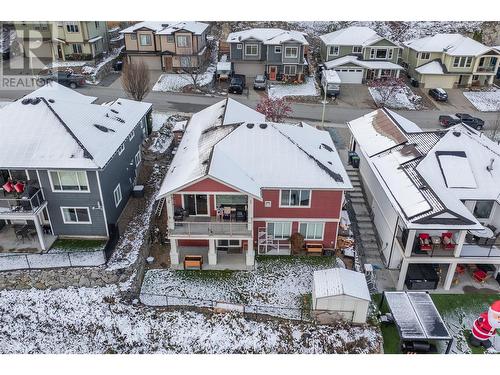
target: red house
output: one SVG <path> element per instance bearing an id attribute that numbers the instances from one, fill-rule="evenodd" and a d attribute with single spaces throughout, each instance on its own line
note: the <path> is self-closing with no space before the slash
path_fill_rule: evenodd
<path id="1" fill-rule="evenodd" d="M 231 99 L 226 99 L 192 115 L 178 149 L 161 187 L 158 199 L 165 198 L 168 218 L 168 235 L 171 245 L 170 255 L 172 267 L 179 267 L 187 255 L 202 255 L 204 268 L 242 269 L 253 267 L 256 250 L 259 254 L 290 254 L 289 236 L 297 231 L 303 234 L 307 242 L 321 243 L 325 248 L 334 248 L 345 190 L 352 187 L 329 133 L 304 124 L 267 123 L 263 115 Z"/>

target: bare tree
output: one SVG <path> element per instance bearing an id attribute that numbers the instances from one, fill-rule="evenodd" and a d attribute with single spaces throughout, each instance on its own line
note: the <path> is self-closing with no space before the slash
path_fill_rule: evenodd
<path id="1" fill-rule="evenodd" d="M 367 83 L 369 87 L 376 89 L 378 93 L 380 98 L 377 104 L 380 106 L 386 106 L 390 99 L 401 90 L 405 87 L 405 81 L 401 78 L 390 78 L 386 79 L 382 79 L 372 80 Z"/>
<path id="2" fill-rule="evenodd" d="M 288 117 L 293 111 L 291 107 L 287 101 L 283 98 L 279 98 L 263 97 L 256 107 L 257 111 L 265 115 L 267 121 L 276 122 L 282 122 L 284 118 Z"/>
<path id="3" fill-rule="evenodd" d="M 188 80 L 189 84 L 193 86 L 194 90 L 194 91 L 198 91 L 202 92 L 207 91 L 202 88 L 200 84 L 202 80 L 204 74 L 201 69 L 195 68 L 197 69 L 183 69 L 182 72 L 188 76 L 187 80 Z"/>
<path id="4" fill-rule="evenodd" d="M 129 62 L 125 64 L 121 80 L 123 89 L 125 90 L 130 97 L 137 101 L 142 101 L 147 94 L 150 90 L 150 73 L 148 68 L 142 60 L 138 62 Z"/>

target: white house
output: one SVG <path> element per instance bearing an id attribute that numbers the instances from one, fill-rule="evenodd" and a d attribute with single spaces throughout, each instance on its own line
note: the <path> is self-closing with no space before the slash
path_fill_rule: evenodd
<path id="1" fill-rule="evenodd" d="M 500 226 L 500 146 L 482 134 L 464 125 L 457 125 L 447 130 L 423 131 L 414 123 L 387 109 L 379 109 L 348 123 L 352 135 L 351 150 L 355 150 L 360 158 L 360 172 L 380 241 L 381 252 L 387 267 L 391 269 L 400 269 L 397 289 L 402 290 L 406 284 L 415 286 L 418 276 L 407 276 L 409 267 L 411 275 L 420 274 L 422 280 L 432 281 L 436 268 L 443 275 L 438 286 L 428 282 L 422 289 L 442 287 L 448 291 L 456 275 L 457 266 L 479 264 L 488 266 L 493 276 L 497 276 L 500 266 L 500 243 L 497 238 Z"/>

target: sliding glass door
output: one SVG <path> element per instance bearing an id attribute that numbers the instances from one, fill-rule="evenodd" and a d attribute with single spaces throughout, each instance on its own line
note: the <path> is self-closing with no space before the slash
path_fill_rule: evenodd
<path id="1" fill-rule="evenodd" d="M 204 216 L 208 215 L 208 195 L 202 194 L 183 194 L 184 202 L 184 208 L 188 213 L 190 215 L 197 215 Z"/>

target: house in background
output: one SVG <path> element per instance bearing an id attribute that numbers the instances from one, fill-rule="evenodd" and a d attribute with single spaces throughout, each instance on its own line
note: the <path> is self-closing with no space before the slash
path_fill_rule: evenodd
<path id="1" fill-rule="evenodd" d="M 234 73 L 245 75 L 247 79 L 253 79 L 258 75 L 262 75 L 266 74 L 269 80 L 293 80 L 297 79 L 302 80 L 308 74 L 307 70 L 308 64 L 306 58 L 307 50 L 309 45 L 303 33 L 298 31 L 293 31 L 271 28 L 256 28 L 228 34 L 227 42 L 230 48 L 229 61 L 233 63 Z"/>
<path id="2" fill-rule="evenodd" d="M 401 48 L 395 43 L 379 35 L 373 30 L 367 27 L 362 27 L 354 26 L 339 30 L 320 36 L 321 44 L 320 53 L 326 69 L 334 69 L 340 76 L 342 83 L 363 83 L 364 81 L 391 77 L 399 77 L 400 73 L 403 68 L 397 64 Z"/>
<path id="3" fill-rule="evenodd" d="M 168 219 L 168 236 L 170 240 L 170 259 L 172 267 L 177 268 L 190 255 L 202 255 L 205 269 L 245 269 L 254 265 L 255 252 L 262 254 L 291 254 L 289 238 L 295 232 L 303 233 L 306 242 L 327 248 L 335 248 L 345 190 L 352 186 L 329 133 L 303 123 L 297 124 L 267 123 L 263 115 L 231 99 L 225 99 L 193 115 L 186 126 L 184 135 L 158 194 L 158 199 L 165 199 Z"/>
<path id="4" fill-rule="evenodd" d="M 379 109 L 347 123 L 352 135 L 351 148 L 360 156 L 360 173 L 379 239 L 382 256 L 387 267 L 398 271 L 397 289 L 441 289 L 460 288 L 460 280 L 481 285 L 488 277 L 492 280 L 488 287 L 498 291 L 499 285 L 495 280 L 500 268 L 500 146 L 482 134 L 464 125 L 457 125 L 445 131 L 423 131 L 414 123 L 387 109 Z"/>
<path id="5" fill-rule="evenodd" d="M 448 88 L 474 86 L 483 86 L 492 84 L 500 62 L 500 52 L 493 47 L 489 47 L 468 37 L 458 34 L 438 34 L 404 42 L 405 47 L 402 57 L 407 67 L 409 75 L 420 83 L 424 88 Z"/>
<path id="6" fill-rule="evenodd" d="M 207 36 L 209 24 L 194 21 L 186 22 L 153 22 L 147 21 L 135 24 L 119 32 L 125 36 L 125 52 L 129 62 L 143 61 L 151 70 L 160 70 L 171 72 L 201 68 L 209 61 L 209 51 L 207 47 Z"/>
<path id="7" fill-rule="evenodd" d="M 83 95 L 53 82 L 0 109 L 0 188 L 0 249 L 9 250 L 16 241 L 18 227 L 29 228 L 38 239 L 38 250 L 47 250 L 57 237 L 98 238 L 108 238 L 111 229 L 115 226 L 133 188 L 141 162 L 141 143 L 147 135 L 147 117 L 153 107 L 149 104 L 120 98 L 104 105 L 94 104 L 96 98 Z"/>

